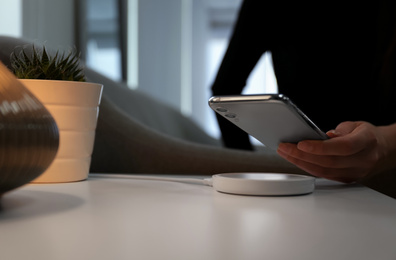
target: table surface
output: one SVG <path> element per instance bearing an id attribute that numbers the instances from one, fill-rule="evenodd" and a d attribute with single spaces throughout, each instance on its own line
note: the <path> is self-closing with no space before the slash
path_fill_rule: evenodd
<path id="1" fill-rule="evenodd" d="M 60 260 L 96 259 L 178 260 L 265 259 L 273 260 L 282 259 L 327 260 L 353 259 L 366 260 L 396 259 L 396 200 L 364 187 L 356 185 L 345 185 L 325 180 L 317 180 L 315 192 L 308 195 L 284 197 L 259 197 L 230 195 L 217 192 L 208 186 L 194 184 L 159 181 L 137 180 L 91 176 L 87 181 L 65 184 L 32 184 L 7 194 L 1 199 L 0 216 L 0 243 L 1 259 Z"/>

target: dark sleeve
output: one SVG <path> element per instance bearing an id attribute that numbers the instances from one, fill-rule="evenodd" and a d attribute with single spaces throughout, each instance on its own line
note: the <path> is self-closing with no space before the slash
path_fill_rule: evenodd
<path id="1" fill-rule="evenodd" d="M 242 4 L 237 21 L 234 28 L 233 33 L 214 82 L 212 86 L 212 91 L 214 95 L 234 94 L 240 94 L 246 83 L 247 78 L 262 55 L 268 48 L 270 44 L 268 35 L 270 32 L 270 26 L 266 26 L 266 20 L 269 20 L 268 9 L 266 5 L 266 1 L 258 0 L 245 0 Z"/>
<path id="2" fill-rule="evenodd" d="M 212 87 L 212 91 L 213 95 L 222 95 L 241 94 L 246 84 L 246 80 L 260 58 L 270 45 L 268 40 L 270 32 L 265 26 L 266 20 L 269 20 L 266 13 L 269 10 L 265 0 L 245 0 L 242 4 L 236 24 L 228 47 L 219 69 Z M 225 119 L 216 114 L 222 136 L 223 143 L 226 147 L 247 150 L 252 150 L 252 146 L 246 133 Z"/>

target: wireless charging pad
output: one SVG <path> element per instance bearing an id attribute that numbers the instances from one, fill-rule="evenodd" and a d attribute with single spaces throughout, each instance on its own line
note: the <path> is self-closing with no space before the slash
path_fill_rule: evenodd
<path id="1" fill-rule="evenodd" d="M 267 196 L 276 196 L 299 195 L 312 193 L 315 187 L 315 178 L 308 176 L 292 174 L 270 173 L 225 173 L 212 176 L 213 186 L 214 189 L 220 192 L 233 194 L 244 195 Z"/>

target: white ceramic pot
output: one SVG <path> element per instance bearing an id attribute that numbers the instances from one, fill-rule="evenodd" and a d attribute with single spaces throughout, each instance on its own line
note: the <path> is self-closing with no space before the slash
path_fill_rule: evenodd
<path id="1" fill-rule="evenodd" d="M 58 152 L 55 159 L 46 171 L 32 182 L 39 183 L 48 183 L 71 182 L 84 180 L 88 177 L 94 142 L 97 119 L 99 111 L 99 106 L 103 89 L 103 85 L 94 83 L 66 81 L 40 80 L 29 80 L 20 80 L 44 105 L 54 118 L 59 129 L 59 134 L 60 140 Z"/>

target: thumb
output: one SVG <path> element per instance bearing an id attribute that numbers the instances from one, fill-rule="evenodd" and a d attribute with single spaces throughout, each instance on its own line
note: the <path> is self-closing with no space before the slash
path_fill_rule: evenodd
<path id="1" fill-rule="evenodd" d="M 359 122 L 355 122 L 347 121 L 339 124 L 336 128 L 336 129 L 331 130 L 326 133 L 330 138 L 332 138 L 346 135 L 352 132 L 359 124 Z"/>

